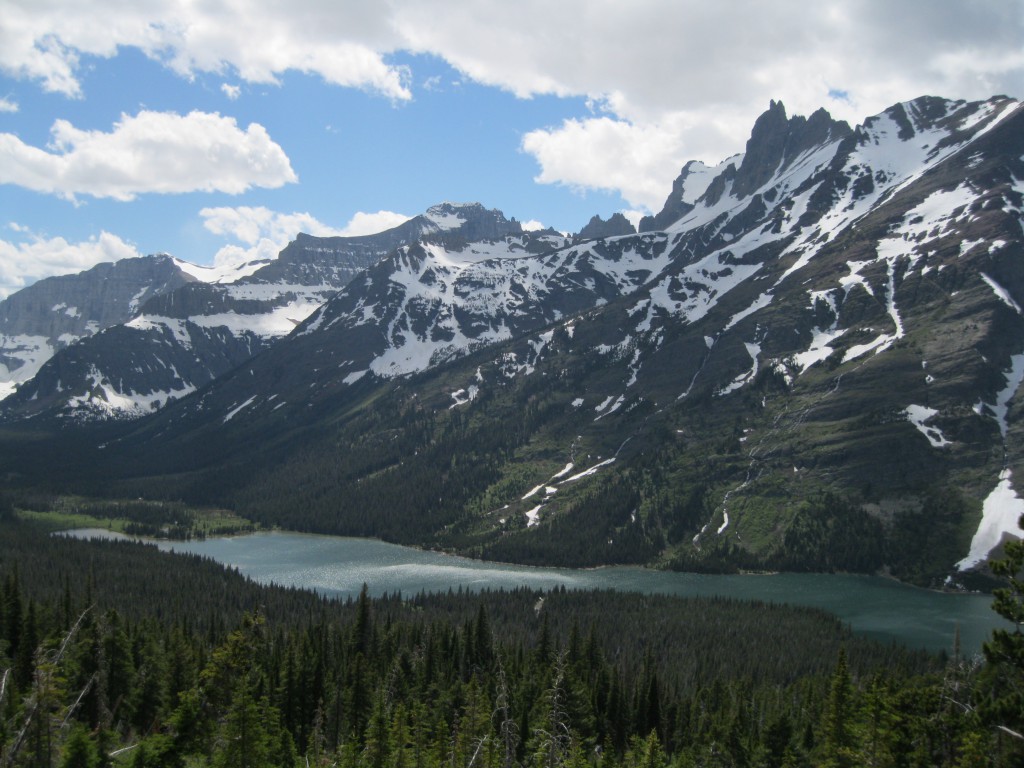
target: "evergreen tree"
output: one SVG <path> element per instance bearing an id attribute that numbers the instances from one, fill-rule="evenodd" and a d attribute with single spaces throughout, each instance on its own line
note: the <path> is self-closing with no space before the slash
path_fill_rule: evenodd
<path id="1" fill-rule="evenodd" d="M 99 755 L 95 744 L 90 737 L 87 728 L 81 724 L 76 724 L 72 729 L 64 745 L 63 756 L 60 764 L 60 768 L 97 768 L 100 761 Z"/>
<path id="2" fill-rule="evenodd" d="M 373 708 L 369 718 L 364 736 L 364 748 L 362 764 L 368 768 L 385 768 L 389 761 L 391 753 L 391 719 L 387 707 L 386 698 L 383 691 L 378 691 L 374 698 Z"/>
<path id="3" fill-rule="evenodd" d="M 828 765 L 843 768 L 852 768 L 855 764 L 853 753 L 853 728 L 852 724 L 853 702 L 853 688 L 848 666 L 845 648 L 840 648 L 836 668 L 832 678 L 824 716 L 824 729 L 823 750 Z"/>
<path id="4" fill-rule="evenodd" d="M 250 684 L 243 684 L 236 687 L 234 695 L 218 734 L 213 759 L 214 768 L 264 768 L 269 765 L 271 752 L 270 735 L 266 729 L 260 706 L 255 699 Z"/>
<path id="5" fill-rule="evenodd" d="M 661 743 L 656 731 L 652 730 L 646 738 L 634 737 L 633 743 L 625 762 L 625 768 L 666 768 L 667 762 Z"/>
<path id="6" fill-rule="evenodd" d="M 15 680 L 20 688 L 26 688 L 31 684 L 39 642 L 39 637 L 36 605 L 34 601 L 29 601 L 27 610 L 24 615 L 19 631 L 16 633 L 18 650 L 15 656 Z M 15 603 L 15 612 L 20 604 L 20 597 Z"/>
<path id="7" fill-rule="evenodd" d="M 782 768 L 789 754 L 791 754 L 791 744 L 793 736 L 793 729 L 791 721 L 787 713 L 783 712 L 769 725 L 765 735 L 765 747 L 767 752 L 766 763 L 767 768 Z"/>

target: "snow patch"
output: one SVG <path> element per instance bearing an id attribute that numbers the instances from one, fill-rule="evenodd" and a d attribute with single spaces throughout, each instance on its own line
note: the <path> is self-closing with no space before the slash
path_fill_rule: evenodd
<path id="1" fill-rule="evenodd" d="M 179 389 L 145 393 L 119 392 L 95 366 L 91 366 L 90 371 L 86 376 L 88 390 L 85 394 L 70 398 L 67 404 L 68 409 L 73 413 L 83 411 L 100 412 L 109 417 L 134 417 L 151 413 L 169 400 L 185 396 L 196 390 L 193 385 L 185 385 Z"/>
<path id="2" fill-rule="evenodd" d="M 536 486 L 529 491 L 523 496 L 522 495 L 521 500 L 525 500 L 530 498 L 540 492 L 544 487 L 544 483 Z"/>
<path id="3" fill-rule="evenodd" d="M 255 401 L 258 395 L 253 395 L 239 406 L 233 409 L 222 418 L 222 423 L 226 423 L 232 419 L 236 415 Z"/>
<path id="4" fill-rule="evenodd" d="M 952 441 L 947 439 L 939 428 L 927 426 L 926 423 L 939 413 L 938 410 L 915 404 L 910 404 L 904 410 L 906 417 L 917 429 L 923 435 L 927 438 L 932 447 L 941 448 L 951 445 Z"/>
<path id="5" fill-rule="evenodd" d="M 455 402 L 448 408 L 450 409 L 472 402 L 477 396 L 480 388 L 476 385 L 471 385 L 467 388 L 458 390 L 449 394 Z"/>
<path id="6" fill-rule="evenodd" d="M 1008 430 L 1007 415 L 1009 403 L 1024 380 L 1024 353 L 1011 356 L 1011 366 L 1004 374 L 1007 383 L 1006 387 L 997 394 L 995 405 L 980 400 L 974 407 L 975 414 L 983 415 L 991 415 L 997 422 L 1004 440 Z"/>
<path id="7" fill-rule="evenodd" d="M 819 328 L 814 329 L 811 343 L 807 350 L 793 356 L 792 361 L 801 374 L 812 366 L 827 359 L 834 351 L 830 345 L 845 334 L 846 330 L 833 328 L 823 330 Z"/>
<path id="8" fill-rule="evenodd" d="M 612 397 L 607 398 L 601 406 L 595 410 L 605 411 L 598 416 L 593 421 L 597 421 L 617 411 L 623 404 L 625 400 L 625 395 L 619 395 L 609 407 L 608 404 Z M 607 407 L 606 411 L 603 410 Z"/>
<path id="9" fill-rule="evenodd" d="M 603 467 L 612 464 L 616 459 L 612 457 L 596 464 L 588 469 L 567 478 L 560 484 L 564 484 L 572 482 L 594 474 Z"/>
<path id="10" fill-rule="evenodd" d="M 7 336 L 0 335 L 0 352 L 7 363 L 0 363 L 0 401 L 15 391 L 17 385 L 27 381 L 36 375 L 45 362 L 51 358 L 56 351 L 47 337 L 25 334 L 21 335 Z M 61 341 L 67 346 L 79 337 L 68 335 L 66 339 L 62 337 Z"/>
<path id="11" fill-rule="evenodd" d="M 1004 536 L 1010 536 L 1017 539 L 1024 537 L 1024 533 L 1018 525 L 1020 517 L 1024 512 L 1024 500 L 1020 499 L 1013 487 L 1011 470 L 1005 469 L 999 474 L 999 482 L 983 503 L 982 519 L 971 543 L 968 555 L 955 565 L 958 570 L 963 571 L 976 566 L 985 560 L 988 556 L 1001 542 Z"/>
<path id="12" fill-rule="evenodd" d="M 201 282 L 210 283 L 230 283 L 251 275 L 271 262 L 268 260 L 261 259 L 239 264 L 216 265 L 208 267 L 194 264 L 174 257 L 174 264 L 183 272 Z"/>
<path id="13" fill-rule="evenodd" d="M 569 462 L 564 468 L 550 478 L 550 480 L 554 480 L 567 475 L 571 471 L 574 466 L 574 462 Z"/>
<path id="14" fill-rule="evenodd" d="M 1006 289 L 985 273 L 979 273 L 984 281 L 993 291 L 998 298 L 1005 304 L 1019 314 L 1024 314 L 1019 304 L 1013 298 Z"/>
<path id="15" fill-rule="evenodd" d="M 723 396 L 737 390 L 753 380 L 757 375 L 759 366 L 758 357 L 761 351 L 760 345 L 755 343 L 745 343 L 744 345 L 748 353 L 752 359 L 752 368 L 748 371 L 739 375 L 729 384 L 725 387 L 717 391 L 715 395 Z"/>
<path id="16" fill-rule="evenodd" d="M 752 302 L 752 304 L 740 312 L 732 316 L 723 329 L 727 331 L 748 316 L 770 304 L 774 296 L 770 293 L 762 293 L 759 297 Z"/>
<path id="17" fill-rule="evenodd" d="M 458 213 L 454 212 L 444 212 L 442 206 L 433 206 L 423 215 L 440 231 L 449 231 L 461 228 L 466 219 Z"/>
<path id="18" fill-rule="evenodd" d="M 160 333 L 168 333 L 173 337 L 176 343 L 184 349 L 192 349 L 192 339 L 188 329 L 189 321 L 182 319 L 151 315 L 139 315 L 125 324 L 127 327 L 142 331 L 154 331 Z"/>
<path id="19" fill-rule="evenodd" d="M 874 296 L 874 292 L 872 288 L 865 278 L 860 275 L 860 270 L 866 266 L 873 263 L 872 261 L 851 261 L 846 264 L 851 273 L 839 279 L 839 283 L 844 291 L 844 300 L 854 285 L 860 285 L 869 295 Z"/>

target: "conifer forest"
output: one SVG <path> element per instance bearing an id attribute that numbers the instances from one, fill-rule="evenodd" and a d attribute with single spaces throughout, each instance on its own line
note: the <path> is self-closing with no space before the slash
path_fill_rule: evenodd
<path id="1" fill-rule="evenodd" d="M 1019 766 L 1024 758 L 1024 546 L 1011 544 L 996 570 L 1006 579 L 992 606 L 1018 628 L 995 632 L 981 655 L 916 652 L 862 638 L 824 612 L 759 603 L 558 590 L 370 596 L 339 600 L 300 590 L 258 585 L 208 560 L 159 552 L 154 546 L 49 536 L 13 518 L 3 520 L 0 554 L 0 765 L 46 768 L 328 766 L 363 768 L 658 768 L 693 766 Z"/>

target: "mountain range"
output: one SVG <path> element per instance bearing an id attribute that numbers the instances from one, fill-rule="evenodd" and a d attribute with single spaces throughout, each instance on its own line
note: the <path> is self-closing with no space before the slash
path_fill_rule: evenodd
<path id="1" fill-rule="evenodd" d="M 0 354 L 12 392 L 1 403 L 0 468 L 8 482 L 68 492 L 178 499 L 227 506 L 255 519 L 296 529 L 373 536 L 500 560 L 575 565 L 632 562 L 698 570 L 807 569 L 885 572 L 925 585 L 965 579 L 1021 529 L 1014 480 L 1024 469 L 1017 390 L 1024 376 L 1024 106 L 1004 96 L 971 103 L 922 96 L 851 127 L 821 111 L 791 118 L 777 101 L 756 121 L 744 152 L 715 166 L 687 162 L 660 212 L 633 226 L 622 216 L 591 220 L 577 235 L 531 231 L 480 204 L 442 204 L 390 231 L 357 239 L 298 236 L 275 260 L 215 274 L 163 255 L 129 260 L 33 285 L 0 303 Z"/>

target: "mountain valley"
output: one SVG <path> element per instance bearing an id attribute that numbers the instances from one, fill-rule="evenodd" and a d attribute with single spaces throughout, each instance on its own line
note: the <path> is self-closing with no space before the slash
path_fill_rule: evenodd
<path id="1" fill-rule="evenodd" d="M 17 389 L 0 403 L 0 468 L 11 487 L 218 505 L 265 524 L 301 530 L 368 536 L 519 563 L 578 565 L 641 563 L 690 570 L 841 570 L 884 573 L 932 586 L 972 578 L 1008 537 L 1022 536 L 1016 520 L 1024 508 L 1012 484 L 1024 471 L 1017 389 L 1024 376 L 1024 107 L 1007 97 L 969 103 L 926 97 L 891 108 L 853 128 L 821 111 L 791 118 L 777 101 L 756 122 L 744 153 L 714 166 L 685 164 L 662 211 L 634 227 L 622 217 L 592 220 L 575 238 L 549 230 L 534 232 L 479 204 L 440 204 L 396 229 L 363 238 L 298 237 L 273 261 L 206 281 L 168 257 L 146 257 L 167 274 L 133 278 L 116 314 L 95 317 L 86 300 L 41 292 L 34 305 L 79 325 L 43 327 L 45 310 L 29 321 L 11 310 L 33 286 L 0 303 L 7 340 L 37 335 L 55 351 L 46 361 L 43 344 L 18 378 L 13 342 L 4 348 Z"/>

